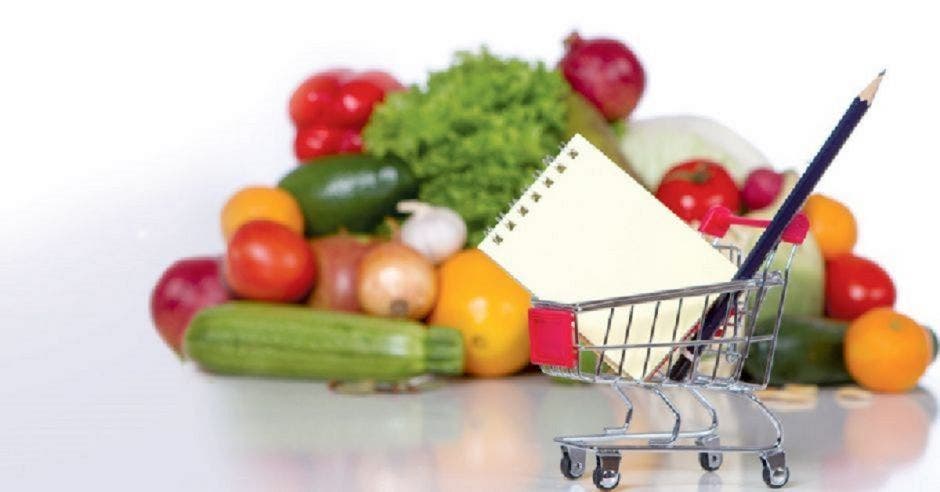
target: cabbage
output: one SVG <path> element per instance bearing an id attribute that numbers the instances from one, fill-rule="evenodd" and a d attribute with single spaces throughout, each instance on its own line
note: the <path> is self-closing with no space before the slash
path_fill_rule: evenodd
<path id="1" fill-rule="evenodd" d="M 710 119 L 696 116 L 667 116 L 629 122 L 621 142 L 620 147 L 640 181 L 647 189 L 654 191 L 667 170 L 679 162 L 693 158 L 705 158 L 721 163 L 740 185 L 751 168 L 768 165 L 768 160 L 758 149 L 728 128 Z"/>

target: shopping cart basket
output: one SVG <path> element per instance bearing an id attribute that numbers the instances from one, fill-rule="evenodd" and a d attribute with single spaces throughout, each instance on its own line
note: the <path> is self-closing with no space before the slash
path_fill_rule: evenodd
<path id="1" fill-rule="evenodd" d="M 798 246 L 808 233 L 806 216 L 797 215 L 786 230 L 781 242 L 789 244 L 784 267 L 776 270 L 772 268 L 780 243 L 767 256 L 760 271 L 754 278 L 629 296 L 564 304 L 535 298 L 529 314 L 531 358 L 546 374 L 585 382 L 609 384 L 627 407 L 624 423 L 595 434 L 560 436 L 555 439 L 561 446 L 561 473 L 573 480 L 584 474 L 588 450 L 597 456 L 593 479 L 598 488 L 608 490 L 619 485 L 620 451 L 698 451 L 700 467 L 708 471 L 718 470 L 726 452 L 758 453 L 762 465 L 764 482 L 771 488 L 783 487 L 790 477 L 782 444 L 783 436 L 780 421 L 752 392 L 766 387 L 769 380 L 787 286 L 789 269 Z M 733 295 L 722 324 L 711 339 L 701 339 L 699 330 L 679 325 L 679 313 L 668 327 L 658 326 L 654 315 L 651 330 L 668 328 L 672 334 L 671 342 L 659 342 L 639 343 L 618 343 L 610 338 L 612 324 L 608 321 L 603 344 L 595 345 L 582 338 L 578 325 L 578 314 L 607 310 L 609 320 L 614 319 L 614 310 L 629 310 L 625 333 L 630 334 L 633 310 L 642 305 L 657 312 L 662 303 L 673 302 L 679 312 L 693 298 L 702 299 L 705 307 L 724 293 Z M 775 432 L 775 440 L 764 445 L 727 445 L 720 442 L 718 412 L 703 390 L 717 390 L 747 402 L 766 418 Z M 655 432 L 629 432 L 634 410 L 627 388 L 646 390 L 662 401 L 674 419 L 671 429 Z M 724 207 L 712 207 L 698 229 L 735 263 L 741 263 L 741 250 L 734 246 L 719 244 L 731 225 L 766 227 L 769 222 L 736 216 Z M 678 392 L 689 392 L 708 417 L 711 425 L 695 429 L 687 429 L 674 398 Z M 643 361 L 645 377 L 640 379 L 622 375 L 620 369 L 611 367 L 604 360 L 624 361 L 635 357 Z M 668 375 L 684 349 L 691 355 L 691 369 L 682 380 L 671 380 Z M 758 315 L 768 294 L 777 295 L 778 305 L 758 330 Z M 749 374 L 749 381 L 741 380 L 749 356 L 763 359 L 761 364 L 749 364 L 747 368 L 760 367 L 759 374 Z M 650 358 L 654 348 L 660 355 L 665 347 L 670 355 L 662 362 Z M 699 326 L 705 316 L 704 309 L 698 318 Z M 587 367 L 583 362 L 596 360 Z M 646 375 L 646 366 L 653 369 Z"/>

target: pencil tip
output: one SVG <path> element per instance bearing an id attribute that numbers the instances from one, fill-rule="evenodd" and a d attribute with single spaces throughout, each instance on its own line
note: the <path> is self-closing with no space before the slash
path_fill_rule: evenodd
<path id="1" fill-rule="evenodd" d="M 886 73 L 886 69 L 883 69 L 879 72 L 878 77 L 883 77 L 885 74 Z"/>
<path id="2" fill-rule="evenodd" d="M 883 69 L 861 92 L 858 96 L 859 99 L 868 103 L 871 104 L 877 91 L 879 86 L 886 71 Z"/>

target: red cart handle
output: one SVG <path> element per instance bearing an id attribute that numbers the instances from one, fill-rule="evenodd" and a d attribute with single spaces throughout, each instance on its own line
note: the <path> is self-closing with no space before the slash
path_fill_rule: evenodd
<path id="1" fill-rule="evenodd" d="M 761 228 L 765 228 L 770 224 L 770 220 L 747 218 L 733 214 L 726 206 L 714 205 L 706 212 L 698 231 L 711 236 L 721 238 L 725 236 L 731 225 L 741 225 Z M 782 234 L 782 241 L 796 245 L 802 244 L 809 230 L 809 222 L 804 213 L 798 213 L 791 221 Z"/>

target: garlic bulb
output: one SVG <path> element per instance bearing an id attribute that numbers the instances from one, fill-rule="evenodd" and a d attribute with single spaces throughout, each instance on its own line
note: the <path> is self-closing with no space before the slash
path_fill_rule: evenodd
<path id="1" fill-rule="evenodd" d="M 445 207 L 439 207 L 418 201 L 409 201 L 398 202 L 397 208 L 399 212 L 412 214 L 403 222 L 399 232 L 401 241 L 426 257 L 434 264 L 438 264 L 461 249 L 465 244 L 467 237 L 467 228 L 462 218 L 454 211 Z"/>

